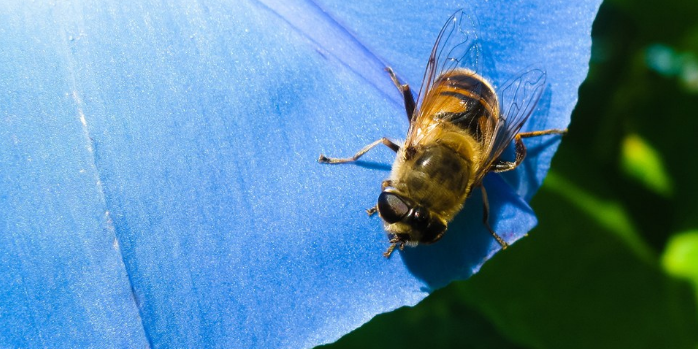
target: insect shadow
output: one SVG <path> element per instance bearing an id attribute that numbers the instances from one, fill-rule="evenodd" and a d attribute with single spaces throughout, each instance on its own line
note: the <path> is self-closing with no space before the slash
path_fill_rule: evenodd
<path id="1" fill-rule="evenodd" d="M 368 169 L 384 171 L 386 172 L 390 171 L 392 167 L 392 163 L 379 162 L 371 161 L 365 161 L 359 160 L 354 163 L 355 166 L 357 166 Z"/>
<path id="2" fill-rule="evenodd" d="M 482 220 L 482 201 L 480 193 L 475 192 L 467 202 L 463 210 L 454 218 L 447 231 L 439 242 L 431 245 L 421 245 L 417 248 L 406 248 L 399 252 L 405 265 L 412 274 L 427 285 L 425 291 L 429 292 L 445 286 L 454 280 L 467 278 L 478 271 L 484 262 L 490 258 L 500 247 L 484 226 Z M 530 207 L 509 188 L 502 178 L 495 174 L 490 174 L 485 179 L 485 183 L 490 199 L 491 217 L 496 217 L 496 221 L 492 221 L 494 227 L 513 227 L 517 225 L 510 223 L 498 224 L 500 220 L 505 220 L 511 217 L 512 209 L 532 212 Z M 511 231 L 499 230 L 498 232 L 506 240 L 513 243 L 514 238 Z"/>

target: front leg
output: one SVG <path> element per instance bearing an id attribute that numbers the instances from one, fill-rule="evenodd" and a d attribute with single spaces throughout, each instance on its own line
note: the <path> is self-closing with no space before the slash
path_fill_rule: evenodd
<path id="1" fill-rule="evenodd" d="M 394 72 L 391 67 L 385 67 L 386 71 L 389 73 L 390 77 L 394 84 L 403 95 L 403 98 L 405 106 L 405 110 L 407 115 L 408 121 L 412 121 L 416 103 L 415 102 L 414 97 L 408 84 L 400 84 L 399 80 Z"/>
<path id="2" fill-rule="evenodd" d="M 353 162 L 357 160 L 367 152 L 376 146 L 381 143 L 385 145 L 395 152 L 399 151 L 400 146 L 396 144 L 388 139 L 384 137 L 368 145 L 363 148 L 352 157 L 348 158 L 329 158 L 321 154 L 318 160 L 319 163 L 324 163 L 333 164 L 342 163 Z"/>

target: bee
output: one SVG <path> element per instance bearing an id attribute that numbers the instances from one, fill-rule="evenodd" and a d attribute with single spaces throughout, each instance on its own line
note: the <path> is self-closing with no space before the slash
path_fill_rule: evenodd
<path id="1" fill-rule="evenodd" d="M 390 67 L 385 68 L 392 81 L 402 95 L 409 124 L 408 136 L 402 145 L 385 138 L 380 139 L 366 146 L 350 158 L 328 158 L 321 154 L 317 162 L 332 164 L 354 162 L 377 145 L 383 144 L 397 153 L 389 178 L 382 182 L 382 190 L 375 206 L 366 211 L 371 215 L 377 212 L 384 222 L 390 245 L 384 255 L 388 259 L 396 247 L 402 250 L 405 245 L 412 246 L 435 243 L 444 235 L 450 222 L 463 207 L 474 188 L 480 188 L 483 200 L 483 223 L 495 240 L 506 250 L 509 244 L 489 226 L 489 205 L 483 181 L 486 174 L 514 170 L 524 159 L 527 153 L 523 138 L 566 133 L 566 129 L 553 129 L 530 132 L 519 132 L 532 113 L 545 87 L 545 71 L 538 69 L 529 69 L 503 85 L 498 96 L 492 84 L 478 73 L 480 46 L 473 21 L 462 9 L 451 16 L 441 30 L 432 49 L 416 102 L 408 84 L 402 84 Z M 515 147 L 514 162 L 499 158 L 513 140 Z"/>

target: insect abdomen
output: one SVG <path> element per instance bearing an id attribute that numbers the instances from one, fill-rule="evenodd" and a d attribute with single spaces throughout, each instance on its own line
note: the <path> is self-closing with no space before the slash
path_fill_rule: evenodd
<path id="1" fill-rule="evenodd" d="M 434 88 L 430 90 L 421 111 L 426 115 L 433 115 L 433 119 L 448 122 L 471 135 L 476 141 L 481 142 L 490 137 L 498 118 L 498 102 L 496 94 L 490 84 L 480 76 L 467 69 L 458 69 L 442 75 L 436 80 Z"/>

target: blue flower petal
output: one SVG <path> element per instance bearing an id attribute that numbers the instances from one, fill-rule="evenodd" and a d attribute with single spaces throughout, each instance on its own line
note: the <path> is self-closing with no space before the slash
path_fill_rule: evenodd
<path id="1" fill-rule="evenodd" d="M 435 288 L 472 274 L 499 248 L 481 225 L 481 199 L 475 194 L 442 241 L 434 245 L 406 250 L 387 260 L 380 255 L 388 245 L 379 217 L 368 218 L 363 210 L 373 205 L 394 156 L 388 149 L 375 149 L 358 165 L 330 166 L 316 164 L 317 155 L 346 156 L 379 137 L 403 138 L 408 125 L 397 94 L 381 68 L 387 63 L 416 88 L 435 36 L 446 18 L 458 7 L 473 7 L 480 24 L 485 48 L 490 50 L 502 81 L 527 65 L 541 62 L 548 72 L 549 90 L 527 129 L 567 126 L 578 87 L 586 73 L 590 42 L 589 31 L 599 1 L 570 4 L 544 1 L 475 3 L 456 6 L 415 3 L 401 9 L 388 2 L 314 3 L 303 1 L 222 2 L 176 3 L 145 0 L 125 4 L 118 2 L 54 4 L 11 3 L 0 9 L 4 24 L 0 33 L 0 171 L 0 274 L 6 282 L 0 294 L 0 343 L 12 346 L 78 346 L 257 347 L 308 347 L 335 340 L 380 313 L 418 302 Z M 522 170 L 504 179 L 492 175 L 485 180 L 492 207 L 492 227 L 513 242 L 535 225 L 535 218 L 526 203 L 544 176 L 558 140 L 543 139 L 529 141 L 531 152 Z"/>

